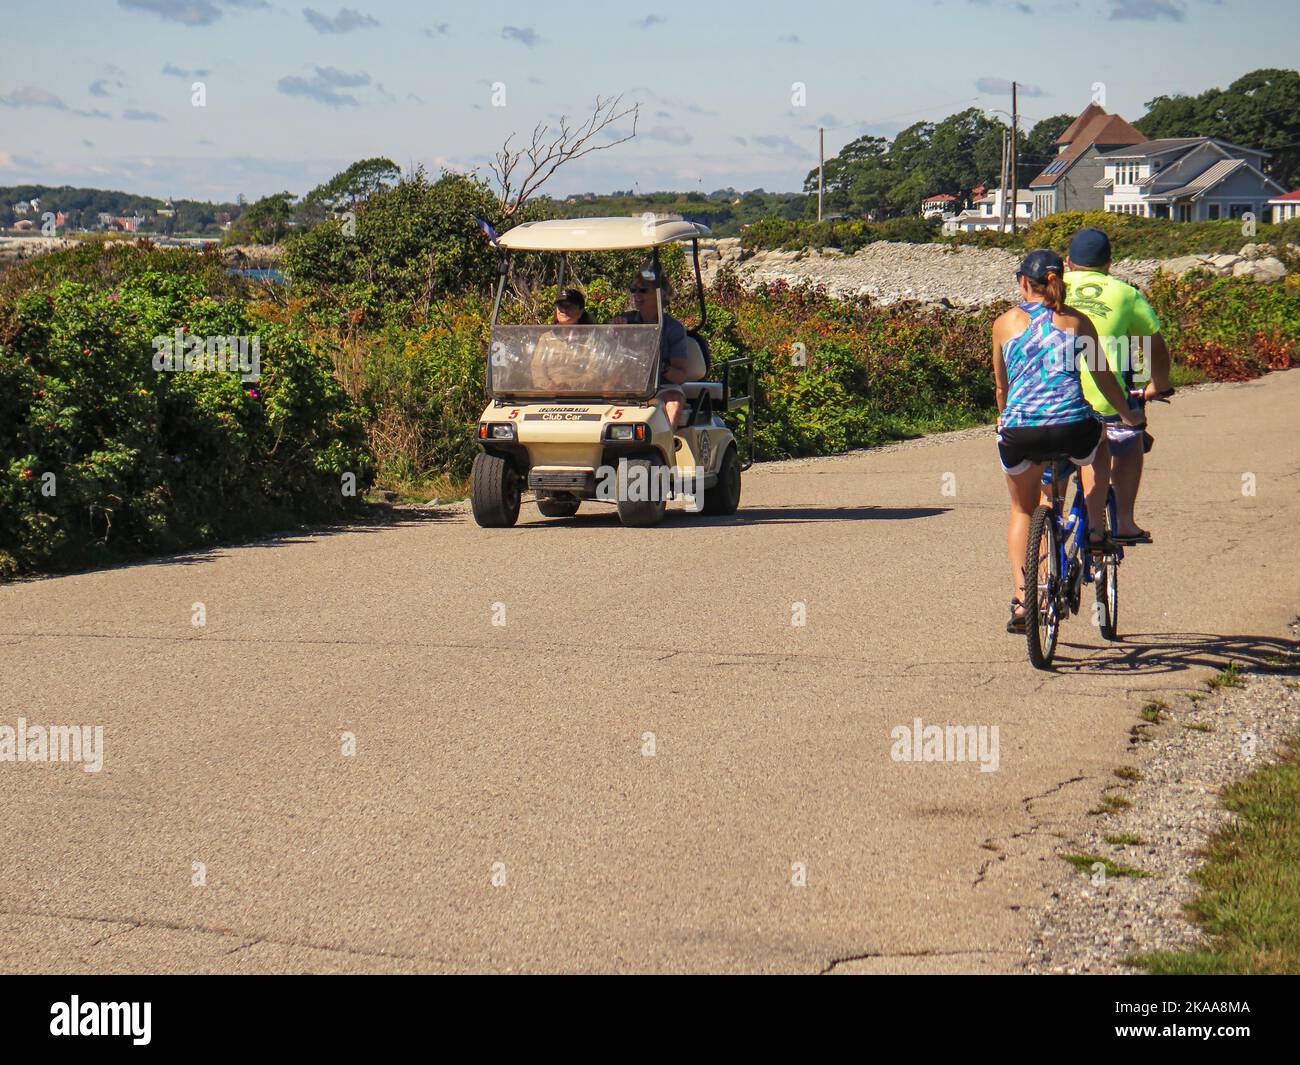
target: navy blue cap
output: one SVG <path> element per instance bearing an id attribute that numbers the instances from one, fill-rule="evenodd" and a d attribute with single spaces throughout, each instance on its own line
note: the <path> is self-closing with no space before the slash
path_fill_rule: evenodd
<path id="1" fill-rule="evenodd" d="M 1112 253 L 1110 240 L 1104 232 L 1096 228 L 1085 228 L 1077 233 L 1072 240 L 1069 249 L 1069 258 L 1076 266 L 1096 268 L 1104 266 L 1111 261 Z"/>
<path id="2" fill-rule="evenodd" d="M 1047 276 L 1050 271 L 1059 277 L 1063 275 L 1065 268 L 1064 263 L 1059 255 L 1049 250 L 1044 249 L 1032 252 L 1022 262 L 1017 272 L 1018 276 L 1023 276 L 1037 284 L 1044 284 L 1047 280 Z"/>

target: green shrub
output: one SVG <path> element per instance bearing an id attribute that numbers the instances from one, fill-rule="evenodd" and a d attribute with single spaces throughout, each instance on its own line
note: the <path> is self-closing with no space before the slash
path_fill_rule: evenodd
<path id="1" fill-rule="evenodd" d="M 299 333 L 258 316 L 246 299 L 213 299 L 199 273 L 143 271 L 125 276 L 113 292 L 76 280 L 30 291 L 0 303 L 0 549 L 12 570 L 61 569 L 154 551 L 175 550 L 346 513 L 357 501 L 343 493 L 342 474 L 354 473 L 360 493 L 368 481 L 370 466 L 360 419 L 324 360 L 310 350 Z M 261 379 L 244 383 L 239 373 L 208 370 L 163 373 L 154 369 L 154 337 L 171 337 L 178 327 L 195 336 L 258 336 Z M 189 252 L 167 252 L 167 264 L 181 267 Z"/>

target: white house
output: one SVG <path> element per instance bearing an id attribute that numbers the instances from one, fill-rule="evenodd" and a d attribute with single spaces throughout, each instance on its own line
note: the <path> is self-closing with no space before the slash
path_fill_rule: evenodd
<path id="1" fill-rule="evenodd" d="M 944 221 L 944 232 L 950 234 L 961 232 L 997 231 L 1001 228 L 1004 193 L 1003 189 L 995 189 L 973 201 L 972 207 Z M 1034 195 L 1028 188 L 1017 191 L 1015 219 L 1023 228 L 1033 221 Z M 1013 219 L 1008 201 L 1007 231 L 1010 231 Z"/>
<path id="2" fill-rule="evenodd" d="M 1286 190 L 1263 173 L 1264 160 L 1271 154 L 1211 137 L 1161 139 L 1137 144 L 1103 154 L 1104 175 L 1095 187 L 1103 191 L 1104 208 L 1107 212 L 1188 221 L 1240 218 L 1249 213 L 1262 222 L 1266 216 L 1269 198 Z"/>
<path id="3" fill-rule="evenodd" d="M 947 194 L 939 194 L 928 198 L 922 201 L 922 217 L 927 218 L 938 216 L 947 216 L 957 208 L 957 197 Z"/>
<path id="4" fill-rule="evenodd" d="M 1300 190 L 1296 190 L 1268 200 L 1272 212 L 1271 219 L 1274 224 L 1300 218 Z"/>

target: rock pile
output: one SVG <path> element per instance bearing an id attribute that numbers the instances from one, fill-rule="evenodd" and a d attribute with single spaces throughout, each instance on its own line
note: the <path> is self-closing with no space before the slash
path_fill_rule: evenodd
<path id="1" fill-rule="evenodd" d="M 934 244 L 871 243 L 852 256 L 837 250 L 745 251 L 737 238 L 722 238 L 701 247 L 701 270 L 706 284 L 711 284 L 726 265 L 737 269 L 743 283 L 749 286 L 783 280 L 792 285 L 808 282 L 823 285 L 835 297 L 865 295 L 882 304 L 913 301 L 941 307 L 970 309 L 1019 298 L 1014 275 L 1020 256 L 1000 249 Z M 1184 256 L 1170 260 L 1123 260 L 1116 263 L 1113 271 L 1116 277 L 1145 288 L 1160 270 L 1181 276 L 1193 270 L 1207 270 L 1217 276 L 1248 276 L 1260 281 L 1281 281 L 1288 270 L 1271 246 L 1251 243 L 1238 254 Z"/>

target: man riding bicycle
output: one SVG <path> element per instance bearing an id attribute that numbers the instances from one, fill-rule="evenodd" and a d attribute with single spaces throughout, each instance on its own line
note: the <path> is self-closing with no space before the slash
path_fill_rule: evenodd
<path id="1" fill-rule="evenodd" d="M 1077 233 L 1071 242 L 1064 279 L 1069 305 L 1085 314 L 1095 327 L 1111 371 L 1122 380 L 1128 393 L 1136 389 L 1134 366 L 1139 363 L 1144 378 L 1150 375 L 1140 400 L 1129 399 L 1129 409 L 1139 408 L 1148 400 L 1170 395 L 1170 354 L 1156 314 L 1137 288 L 1110 276 L 1112 253 L 1109 238 L 1099 229 L 1087 228 Z M 1143 432 L 1125 424 L 1115 406 L 1103 395 L 1091 372 L 1094 366 L 1085 366 L 1082 378 L 1084 396 L 1102 417 L 1106 427 L 1097 461 L 1110 466 L 1110 479 L 1116 494 L 1116 527 L 1111 536 L 1116 543 L 1151 543 L 1151 535 L 1137 525 L 1134 510 L 1142 473 L 1146 438 Z M 1149 358 L 1134 359 L 1134 352 L 1149 345 Z"/>

